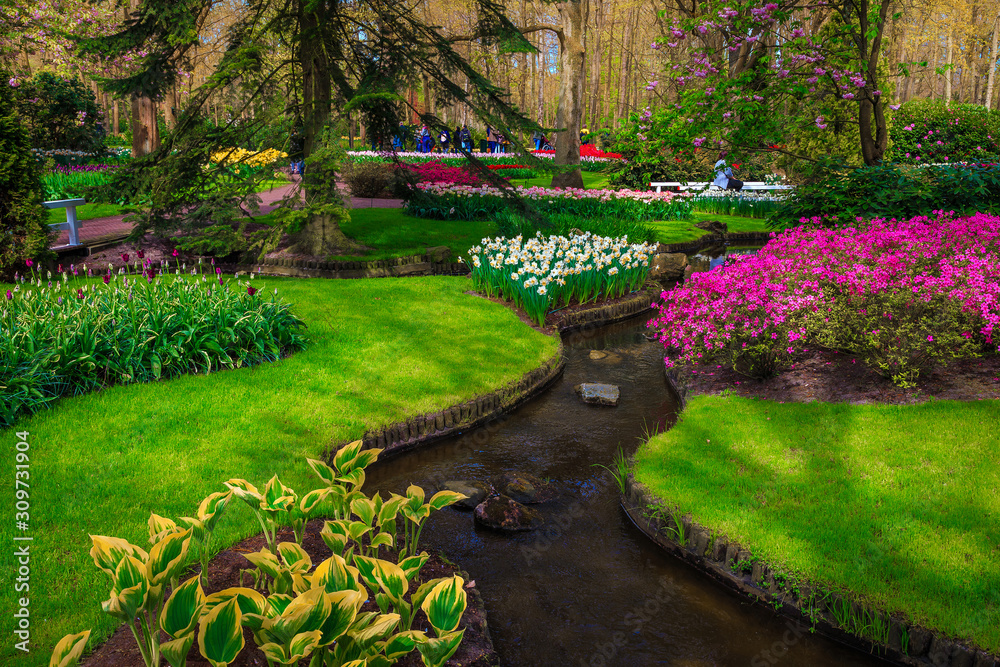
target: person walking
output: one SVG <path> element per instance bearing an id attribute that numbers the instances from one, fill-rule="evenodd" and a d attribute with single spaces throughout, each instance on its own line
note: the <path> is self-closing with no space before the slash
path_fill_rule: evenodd
<path id="1" fill-rule="evenodd" d="M 451 141 L 451 134 L 448 128 L 444 127 L 441 131 L 439 135 L 439 141 L 440 151 L 443 153 L 449 153 L 449 145 Z"/>
<path id="2" fill-rule="evenodd" d="M 505 152 L 505 147 L 506 137 L 502 133 L 496 132 L 494 134 L 496 142 L 496 148 L 495 153 L 499 154 Z"/>
<path id="3" fill-rule="evenodd" d="M 459 152 L 459 147 L 461 140 L 461 126 L 456 125 L 452 139 L 452 152 L 455 153 Z"/>
<path id="4" fill-rule="evenodd" d="M 427 126 L 423 124 L 419 137 L 419 144 L 418 151 L 424 153 L 430 152 L 430 134 Z"/>
<path id="5" fill-rule="evenodd" d="M 491 126 L 487 125 L 486 132 L 487 145 L 488 149 L 488 153 L 492 154 L 496 152 L 496 138 L 495 133 Z"/>
<path id="6" fill-rule="evenodd" d="M 739 191 L 743 189 L 743 181 L 734 178 L 732 168 L 727 166 L 726 159 L 727 153 L 723 151 L 718 154 L 718 160 L 714 166 L 716 173 L 716 177 L 712 184 L 724 189 Z"/>
<path id="7" fill-rule="evenodd" d="M 289 154 L 291 174 L 302 176 L 304 169 L 304 140 L 300 128 L 294 127 L 289 139 Z"/>
<path id="8" fill-rule="evenodd" d="M 472 152 L 472 137 L 467 125 L 463 125 L 459 136 L 462 143 L 463 148 L 468 152 Z"/>

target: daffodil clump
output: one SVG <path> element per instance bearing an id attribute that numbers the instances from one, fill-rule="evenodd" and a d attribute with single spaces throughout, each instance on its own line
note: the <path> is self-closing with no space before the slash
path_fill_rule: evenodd
<path id="1" fill-rule="evenodd" d="M 265 167 L 288 157 L 287 153 L 271 148 L 258 152 L 254 152 L 241 148 L 223 148 L 211 154 L 210 161 L 224 166 L 241 165 L 252 167 Z"/>
<path id="2" fill-rule="evenodd" d="M 540 232 L 526 241 L 523 237 L 483 239 L 482 245 L 471 248 L 471 274 L 475 287 L 489 296 L 496 296 L 512 301 L 541 326 L 552 309 L 574 304 L 619 297 L 639 289 L 645 282 L 657 246 L 648 244 L 631 244 L 627 237 L 614 238 L 595 236 L 588 232 L 582 235 L 543 237 Z"/>

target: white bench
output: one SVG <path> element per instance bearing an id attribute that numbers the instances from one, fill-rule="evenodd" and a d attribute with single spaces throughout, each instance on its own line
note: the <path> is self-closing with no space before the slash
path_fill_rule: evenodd
<path id="1" fill-rule="evenodd" d="M 51 223 L 48 227 L 60 230 L 64 229 L 69 231 L 69 241 L 68 245 L 72 246 L 79 245 L 79 229 L 80 223 L 77 217 L 76 207 L 84 205 L 87 202 L 82 198 L 76 198 L 64 200 L 47 201 L 42 204 L 46 209 L 55 209 L 64 208 L 66 211 L 66 223 Z"/>
<path id="2" fill-rule="evenodd" d="M 705 182 L 691 182 L 687 183 L 673 182 L 653 182 L 649 185 L 655 189 L 657 193 L 662 192 L 662 188 L 676 188 L 682 191 L 687 190 L 721 189 L 717 186 L 711 183 Z M 762 182 L 744 182 L 743 190 L 760 191 L 778 191 L 795 189 L 793 185 L 775 184 L 769 184 Z"/>

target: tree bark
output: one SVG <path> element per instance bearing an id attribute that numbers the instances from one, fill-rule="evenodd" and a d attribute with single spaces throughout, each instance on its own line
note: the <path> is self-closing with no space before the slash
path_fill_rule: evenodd
<path id="1" fill-rule="evenodd" d="M 949 27 L 946 58 L 945 73 L 944 96 L 946 106 L 950 107 L 952 98 L 953 58 L 953 36 L 954 32 L 953 28 Z"/>
<path id="2" fill-rule="evenodd" d="M 560 130 L 557 140 L 554 164 L 559 165 L 580 165 L 580 125 L 584 102 L 583 95 L 584 91 L 586 51 L 586 32 L 589 9 L 589 0 L 568 0 L 557 4 L 561 24 L 560 45 L 560 79 L 557 111 L 555 124 Z M 552 187 L 562 187 L 583 188 L 582 173 L 578 168 L 571 171 L 558 173 L 553 177 Z"/>
<path id="3" fill-rule="evenodd" d="M 133 95 L 131 99 L 132 154 L 134 158 L 144 157 L 161 146 L 157 123 L 157 110 L 158 106 L 151 98 Z"/>
<path id="4" fill-rule="evenodd" d="M 998 52 L 998 37 L 1000 37 L 1000 13 L 997 14 L 994 24 L 991 53 L 989 64 L 985 106 L 987 110 L 992 109 L 992 101 L 994 89 L 995 75 L 995 71 L 997 66 Z"/>

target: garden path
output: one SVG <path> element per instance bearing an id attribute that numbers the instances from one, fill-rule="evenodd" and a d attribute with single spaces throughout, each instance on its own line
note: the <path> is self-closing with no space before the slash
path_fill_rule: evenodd
<path id="1" fill-rule="evenodd" d="M 123 237 L 132 231 L 133 225 L 124 221 L 125 215 L 119 215 L 87 220 L 81 223 L 79 237 L 80 243 L 85 246 Z M 292 189 L 297 187 L 297 181 L 287 185 L 259 193 L 261 199 L 259 215 L 267 214 L 276 208 L 278 202 L 286 196 Z M 400 208 L 404 202 L 400 199 L 360 198 L 350 196 L 351 208 Z M 55 250 L 64 249 L 68 243 L 68 231 L 62 229 L 51 246 Z"/>

